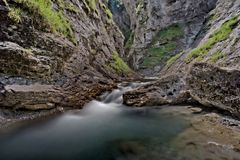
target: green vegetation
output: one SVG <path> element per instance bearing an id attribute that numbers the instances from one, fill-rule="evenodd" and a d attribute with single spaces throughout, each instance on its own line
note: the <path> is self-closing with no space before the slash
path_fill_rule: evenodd
<path id="1" fill-rule="evenodd" d="M 111 19 L 112 19 L 113 16 L 111 11 L 107 8 L 106 7 L 105 12 L 110 20 Z"/>
<path id="2" fill-rule="evenodd" d="M 17 0 L 15 1 L 25 6 L 31 12 L 32 12 L 35 17 L 37 20 L 39 15 L 43 23 L 43 26 L 47 26 L 47 27 L 50 31 L 55 33 L 59 33 L 69 38 L 72 38 L 73 36 L 73 32 L 71 28 L 71 26 L 67 19 L 63 14 L 62 11 L 54 11 L 52 8 L 52 4 L 51 0 Z"/>
<path id="3" fill-rule="evenodd" d="M 139 1 L 135 10 L 135 13 L 138 14 L 139 14 L 142 9 L 144 6 L 144 1 L 143 0 L 139 0 Z"/>
<path id="4" fill-rule="evenodd" d="M 148 55 L 144 58 L 143 62 L 143 66 L 148 67 L 153 67 L 158 64 L 162 63 L 166 63 L 166 61 L 170 58 L 171 52 L 173 52 L 177 47 L 176 39 L 177 39 L 183 36 L 184 34 L 183 30 L 182 29 L 178 24 L 174 24 L 159 31 L 153 39 L 151 45 L 150 49 L 148 51 Z M 153 47 L 159 42 L 164 45 L 160 45 L 160 47 Z"/>
<path id="5" fill-rule="evenodd" d="M 168 58 L 168 57 L 167 53 L 171 52 L 175 50 L 177 46 L 175 42 L 169 42 L 169 43 L 159 48 L 151 48 L 148 50 L 149 54 L 144 60 L 143 65 L 147 67 L 152 67 L 158 64 L 160 63 L 158 62 L 162 62 L 160 61 Z"/>
<path id="6" fill-rule="evenodd" d="M 152 44 L 154 44 L 158 41 L 160 40 L 165 41 L 170 41 L 174 39 L 175 38 L 177 38 L 183 36 L 184 33 L 182 29 L 179 25 L 175 24 L 175 25 L 170 26 L 159 31 L 155 37 L 153 39 Z"/>
<path id="7" fill-rule="evenodd" d="M 64 10 L 65 9 L 74 13 L 78 13 L 79 11 L 77 7 L 71 3 L 69 2 L 64 1 L 66 0 L 55 0 L 56 2 L 59 6 L 61 10 Z"/>
<path id="8" fill-rule="evenodd" d="M 128 50 L 130 50 L 133 44 L 134 40 L 134 32 L 131 32 L 129 35 L 129 37 L 125 45 L 125 49 Z"/>
<path id="9" fill-rule="evenodd" d="M 215 63 L 219 60 L 225 57 L 225 55 L 220 51 L 216 52 L 211 56 L 211 57 L 209 61 L 211 63 Z"/>
<path id="10" fill-rule="evenodd" d="M 167 62 L 167 66 L 170 66 L 178 59 L 185 53 L 183 52 L 180 53 L 170 58 Z"/>
<path id="11" fill-rule="evenodd" d="M 191 53 L 187 56 L 186 60 L 185 58 L 186 63 L 190 63 L 192 59 L 196 59 L 200 60 L 204 58 L 204 56 L 208 54 L 209 50 L 211 50 L 212 47 L 219 42 L 226 40 L 228 38 L 235 26 L 239 21 L 238 16 L 236 16 L 227 21 L 216 31 L 211 35 L 207 41 L 195 49 L 191 51 Z"/>
<path id="12" fill-rule="evenodd" d="M 93 12 L 97 10 L 97 7 L 96 0 L 83 0 L 84 3 L 87 8 L 88 8 L 90 14 L 91 11 L 93 11 Z"/>
<path id="13" fill-rule="evenodd" d="M 128 66 L 122 59 L 116 51 L 113 53 L 113 58 L 114 62 L 110 64 L 110 67 L 117 71 L 117 72 L 122 73 L 126 73 L 130 72 L 130 68 Z"/>
<path id="14" fill-rule="evenodd" d="M 9 13 L 8 14 L 9 18 L 11 18 L 15 23 L 19 23 L 23 20 L 21 18 L 22 10 L 19 8 L 15 8 L 11 7 L 13 8 L 9 8 Z"/>
<path id="15" fill-rule="evenodd" d="M 113 16 L 111 11 L 104 3 L 100 3 L 101 8 L 102 8 L 107 16 L 108 20 L 107 18 L 107 23 L 110 24 L 113 22 Z"/>

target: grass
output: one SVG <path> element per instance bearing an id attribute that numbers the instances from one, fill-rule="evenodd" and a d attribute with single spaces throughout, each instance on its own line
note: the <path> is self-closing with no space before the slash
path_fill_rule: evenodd
<path id="1" fill-rule="evenodd" d="M 104 11 L 107 16 L 108 20 L 107 18 L 107 23 L 110 24 L 113 22 L 113 15 L 111 11 L 105 4 L 101 2 L 100 5 L 101 7 Z"/>
<path id="2" fill-rule="evenodd" d="M 21 16 L 22 12 L 23 11 L 19 8 L 17 8 L 11 7 L 13 8 L 9 8 L 9 13 L 8 14 L 9 18 L 13 20 L 15 23 L 19 23 L 22 22 Z"/>
<path id="3" fill-rule="evenodd" d="M 129 37 L 125 45 L 125 49 L 128 50 L 130 50 L 133 44 L 134 40 L 134 32 L 131 32 L 129 35 Z"/>
<path id="4" fill-rule="evenodd" d="M 129 67 L 122 59 L 116 51 L 113 53 L 113 63 L 110 64 L 111 69 L 112 68 L 119 73 L 127 73 L 131 71 Z"/>
<path id="5" fill-rule="evenodd" d="M 88 6 L 86 7 L 90 9 L 90 11 L 94 11 L 93 12 L 97 10 L 97 7 L 96 0 L 84 0 L 85 4 L 86 5 Z"/>
<path id="6" fill-rule="evenodd" d="M 207 55 L 209 51 L 213 46 L 219 42 L 226 40 L 228 38 L 235 26 L 239 21 L 238 16 L 236 16 L 227 21 L 216 31 L 211 35 L 207 41 L 200 46 L 190 52 L 190 54 L 186 57 L 185 61 L 186 63 L 190 63 L 191 61 L 192 60 L 197 58 L 199 60 L 203 59 L 205 55 Z"/>
<path id="7" fill-rule="evenodd" d="M 147 51 L 149 52 L 148 56 L 144 58 L 143 65 L 146 67 L 152 67 L 160 63 L 161 61 L 162 60 L 167 58 L 169 56 L 167 55 L 170 51 L 171 52 L 175 50 L 177 46 L 175 42 L 169 42 L 169 43 L 161 47 L 157 48 L 151 48 Z"/>
<path id="8" fill-rule="evenodd" d="M 139 0 L 139 1 L 135 10 L 135 13 L 138 14 L 139 14 L 144 6 L 144 1 L 143 0 Z"/>
<path id="9" fill-rule="evenodd" d="M 50 0 L 16 0 L 16 3 L 21 4 L 24 8 L 28 10 L 28 12 L 32 15 L 34 20 L 39 23 L 44 30 L 48 32 L 57 33 L 66 37 L 71 40 L 75 39 L 74 38 L 74 35 L 70 24 L 68 20 L 64 15 L 62 10 L 54 10 L 52 7 L 52 1 Z M 14 10 L 14 14 L 17 15 L 16 13 L 19 13 L 19 11 L 15 9 Z M 18 22 L 19 20 L 19 18 L 15 16 L 15 18 Z"/>
<path id="10" fill-rule="evenodd" d="M 166 41 L 170 41 L 174 39 L 175 38 L 177 38 L 183 36 L 183 34 L 184 34 L 182 29 L 178 24 L 174 24 L 159 31 L 155 37 L 153 39 L 152 44 L 156 44 L 155 43 L 160 40 Z"/>
<path id="11" fill-rule="evenodd" d="M 166 64 L 167 64 L 168 68 L 170 66 L 178 59 L 185 53 L 183 52 L 180 53 L 172 57 L 168 60 Z"/>
<path id="12" fill-rule="evenodd" d="M 78 9 L 73 3 L 65 1 L 66 0 L 54 0 L 56 3 L 57 1 L 57 3 L 62 10 L 64 10 L 65 9 L 74 13 L 78 13 L 80 11 Z"/>
<path id="13" fill-rule="evenodd" d="M 152 67 L 160 63 L 166 63 L 166 62 L 169 58 L 169 53 L 173 52 L 177 47 L 177 43 L 174 41 L 178 38 L 182 37 L 184 34 L 183 30 L 182 29 L 179 24 L 176 24 L 172 25 L 160 30 L 153 39 L 151 44 L 151 48 L 148 51 L 148 55 L 144 58 L 143 62 L 143 66 L 146 67 Z M 161 42 L 166 44 L 159 46 L 161 47 L 155 47 L 153 46 L 157 44 L 157 42 Z"/>
<path id="14" fill-rule="evenodd" d="M 216 52 L 211 56 L 211 57 L 209 61 L 211 63 L 215 63 L 219 60 L 225 57 L 225 55 L 220 51 Z"/>

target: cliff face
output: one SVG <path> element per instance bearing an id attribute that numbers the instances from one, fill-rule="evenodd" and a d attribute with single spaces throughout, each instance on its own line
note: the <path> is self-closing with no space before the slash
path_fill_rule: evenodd
<path id="1" fill-rule="evenodd" d="M 0 82 L 0 105 L 4 107 L 15 108 L 23 108 L 32 110 L 47 109 L 63 106 L 80 107 L 86 102 L 107 89 L 109 89 L 114 85 L 111 80 L 120 78 L 129 74 L 130 70 L 120 57 L 120 55 L 124 55 L 123 45 L 124 41 L 124 37 L 113 21 L 111 13 L 105 1 L 75 0 L 28 0 L 24 1 L 20 0 L 5 0 L 0 2 Z"/>
<path id="2" fill-rule="evenodd" d="M 210 10 L 214 8 L 217 0 L 209 0 L 211 1 L 199 0 L 195 1 L 191 0 L 171 1 L 173 0 L 141 0 L 134 2 L 131 0 L 124 0 L 124 4 L 129 12 L 131 19 L 132 27 L 132 33 L 134 37 L 131 41 L 131 49 L 128 55 L 129 57 L 129 61 L 133 63 L 135 68 L 139 70 L 148 75 L 151 75 L 160 71 L 166 64 L 165 62 L 171 57 L 190 47 L 193 43 L 196 37 L 201 30 L 206 17 Z"/>
<path id="3" fill-rule="evenodd" d="M 221 67 L 226 67 L 230 69 L 239 69 L 240 65 L 240 45 L 239 40 L 240 36 L 239 34 L 240 28 L 239 21 L 239 8 L 240 2 L 239 0 L 235 1 L 229 0 L 226 1 L 222 0 L 218 0 L 216 8 L 209 13 L 203 28 L 199 34 L 196 38 L 194 46 L 193 46 L 181 54 L 172 58 L 173 59 L 169 61 L 169 65 L 162 70 L 162 74 L 167 73 L 174 71 L 179 71 L 183 68 L 188 68 L 190 63 L 199 62 L 203 62 L 212 64 Z"/>
<path id="4" fill-rule="evenodd" d="M 182 8 L 178 9 L 173 7 L 184 1 L 169 1 L 171 5 L 149 13 L 169 13 L 166 15 L 175 15 L 170 23 L 163 17 L 159 20 L 158 25 L 162 22 L 171 26 L 163 29 L 158 32 L 160 42 L 157 38 L 157 42 L 149 36 L 149 40 L 142 38 L 142 42 L 146 42 L 151 44 L 147 48 L 146 54 L 140 50 L 136 52 L 136 47 L 139 41 L 138 35 L 150 33 L 147 31 L 137 32 L 134 39 L 132 52 L 129 55 L 133 57 L 135 64 L 141 66 L 141 62 L 139 57 L 143 57 L 143 65 L 145 59 L 145 65 L 147 58 L 149 64 L 154 64 L 150 72 L 148 68 L 143 70 L 146 75 L 157 75 L 162 77 L 156 82 L 151 83 L 136 90 L 129 92 L 124 95 L 125 103 L 131 105 L 137 106 L 187 103 L 197 102 L 205 106 L 216 107 L 230 112 L 239 118 L 240 114 L 240 97 L 239 86 L 240 82 L 239 78 L 240 60 L 240 24 L 240 16 L 239 12 L 240 0 L 219 0 L 217 1 L 187 1 L 181 4 Z M 183 22 L 179 21 L 177 16 L 182 14 L 181 9 L 187 9 L 185 14 L 179 18 L 184 17 Z M 151 48 L 152 44 L 156 45 L 151 56 L 147 57 L 151 52 Z M 167 8 L 174 8 L 170 13 L 166 12 Z M 177 23 L 179 27 L 171 25 Z M 146 48 L 143 44 L 140 48 Z M 180 32 L 182 27 L 184 32 Z M 156 23 L 151 24 L 154 27 Z M 149 5 L 147 0 L 148 7 L 153 4 Z M 174 56 L 173 51 L 176 55 Z"/>

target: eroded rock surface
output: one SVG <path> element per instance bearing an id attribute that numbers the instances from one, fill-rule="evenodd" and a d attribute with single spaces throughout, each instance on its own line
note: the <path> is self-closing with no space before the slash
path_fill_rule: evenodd
<path id="1" fill-rule="evenodd" d="M 196 100 L 202 104 L 206 106 L 213 106 L 226 110 L 230 111 L 230 112 L 235 114 L 240 115 L 240 71 L 238 70 L 232 70 L 221 68 L 215 67 L 211 65 L 203 63 L 195 63 L 191 68 L 189 75 L 187 79 L 188 88 L 192 97 Z"/>
<path id="2" fill-rule="evenodd" d="M 211 0 L 207 1 L 203 0 L 183 0 L 179 1 L 159 0 L 141 0 L 137 1 L 133 0 L 123 0 L 131 19 L 133 37 L 131 41 L 132 46 L 130 51 L 128 55 L 129 57 L 129 61 L 133 64 L 136 69 L 138 69 L 145 74 L 150 75 L 158 73 L 166 64 L 166 62 L 170 57 L 175 55 L 187 49 L 194 43 L 195 39 L 201 30 L 204 24 L 206 17 L 211 10 L 215 7 L 217 0 Z"/>
<path id="3" fill-rule="evenodd" d="M 221 68 L 205 63 L 197 63 L 192 65 L 189 72 L 184 76 L 187 78 L 181 78 L 181 76 L 168 76 L 157 81 L 141 87 L 136 90 L 128 92 L 124 95 L 124 100 L 127 105 L 139 106 L 143 106 L 145 105 L 150 106 L 166 104 L 178 104 L 197 101 L 205 106 L 220 108 L 218 109 L 226 110 L 239 117 L 240 111 L 239 113 L 240 91 L 240 70 L 232 70 Z"/>
<path id="4" fill-rule="evenodd" d="M 185 102 L 189 99 L 189 95 L 186 89 L 185 81 L 178 76 L 176 75 L 172 75 L 162 78 L 156 82 L 150 83 L 145 85 L 141 87 L 136 90 L 130 91 L 124 94 L 123 99 L 124 97 L 124 103 L 128 105 L 138 106 L 152 106 L 156 105 L 173 104 L 180 104 Z"/>
<path id="5" fill-rule="evenodd" d="M 53 110 L 59 107 L 78 108 L 82 108 L 84 104 L 95 98 L 103 92 L 111 89 L 115 87 L 114 80 L 119 80 L 128 76 L 130 71 L 121 59 L 121 55 L 124 55 L 123 45 L 124 41 L 124 37 L 120 30 L 113 21 L 109 10 L 105 1 L 96 1 L 92 6 L 86 1 L 71 0 L 63 1 L 48 1 L 51 3 L 41 4 L 48 8 L 49 15 L 43 13 L 36 8 L 41 5 L 37 5 L 24 1 L 12 1 L 0 1 L 0 80 L 0 107 L 11 110 L 30 110 L 36 112 L 40 110 Z M 51 21 L 57 20 L 62 22 L 54 24 L 48 21 L 52 14 L 56 16 Z M 14 10 L 19 14 L 10 16 Z M 127 70 L 123 70 L 123 64 Z M 62 14 L 56 15 L 58 12 Z M 35 7 L 28 7 L 32 5 Z"/>

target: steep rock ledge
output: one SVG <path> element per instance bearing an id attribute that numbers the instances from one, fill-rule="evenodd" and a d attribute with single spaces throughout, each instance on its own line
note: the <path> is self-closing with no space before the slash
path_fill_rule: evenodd
<path id="1" fill-rule="evenodd" d="M 153 82 L 134 91 L 129 92 L 124 95 L 125 103 L 130 105 L 137 106 L 150 105 L 148 106 L 167 104 L 177 104 L 189 102 L 197 102 L 205 106 L 211 107 L 215 107 L 222 110 L 226 110 L 239 118 L 239 102 L 240 98 L 239 91 L 239 73 L 240 67 L 239 63 L 240 47 L 239 42 L 240 34 L 240 18 L 239 9 L 240 1 L 225 0 L 209 1 L 215 7 L 212 11 L 209 7 L 209 13 L 205 10 L 202 15 L 201 26 L 194 36 L 189 46 L 185 47 L 185 49 L 162 63 L 163 66 L 158 73 L 154 71 L 149 74 L 164 77 L 156 82 Z M 163 30 L 160 36 L 164 37 L 170 28 Z M 175 87 L 174 82 L 183 82 L 180 84 L 176 83 L 180 87 Z M 141 1 L 144 2 L 148 5 L 148 1 Z M 144 9 L 148 10 L 149 5 Z M 169 7 L 175 6 L 173 3 Z M 137 52 L 142 56 L 142 52 Z M 173 75 L 177 78 L 172 79 Z M 188 35 L 188 39 L 192 36 Z M 172 2 L 177 4 L 177 1 Z M 191 26 L 191 23 L 186 26 Z M 170 86 L 164 84 L 171 84 Z M 180 95 L 184 93 L 185 96 Z M 195 3 L 198 4 L 199 0 Z M 172 51 L 167 50 L 169 53 Z M 158 11 L 164 11 L 163 9 Z"/>
<path id="2" fill-rule="evenodd" d="M 123 0 L 131 19 L 132 29 L 132 33 L 133 37 L 129 39 L 131 46 L 131 48 L 128 54 L 129 63 L 133 63 L 133 67 L 138 70 L 147 75 L 152 75 L 160 72 L 162 68 L 166 65 L 166 61 L 177 54 L 191 47 L 202 28 L 205 21 L 208 13 L 215 7 L 217 0 L 211 0 L 207 1 L 203 0 L 188 0 L 176 1 L 162 0 L 158 1 L 154 0 L 140 0 L 136 1 L 132 0 Z"/>
<path id="3" fill-rule="evenodd" d="M 225 68 L 221 68 L 204 63 L 196 63 L 191 66 L 190 70 L 185 77 L 180 76 L 172 75 L 162 78 L 156 82 L 151 83 L 143 86 L 133 91 L 128 92 L 124 94 L 124 103 L 128 105 L 139 106 L 151 106 L 167 104 L 181 104 L 197 102 L 205 106 L 219 108 L 228 111 L 239 118 L 240 114 L 240 78 L 240 70 L 230 70 Z"/>
<path id="4" fill-rule="evenodd" d="M 109 90 L 115 87 L 114 80 L 119 80 L 122 78 L 130 76 L 132 72 L 119 56 L 124 54 L 123 45 L 124 41 L 124 37 L 114 22 L 105 1 L 92 1 L 86 0 L 82 1 L 76 0 L 68 0 L 64 1 L 58 0 L 47 0 L 44 4 L 37 0 L 29 0 L 25 1 L 15 0 L 5 0 L 0 2 L 0 69 L 0 106 L 10 109 L 40 110 L 53 109 L 59 107 L 71 107 L 80 108 L 87 102 L 93 99 L 104 91 Z"/>

